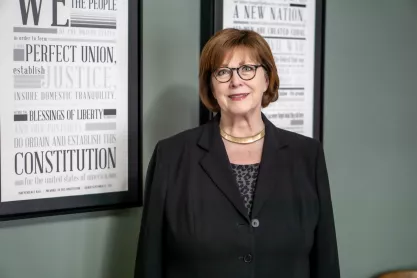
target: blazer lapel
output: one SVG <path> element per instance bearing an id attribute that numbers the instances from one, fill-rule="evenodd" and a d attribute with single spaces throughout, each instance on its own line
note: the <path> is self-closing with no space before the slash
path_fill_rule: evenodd
<path id="1" fill-rule="evenodd" d="M 261 160 L 254 198 L 254 201 L 252 209 L 252 218 L 256 218 L 260 212 L 263 206 L 271 194 L 273 189 L 279 186 L 285 191 L 285 187 L 288 185 L 289 179 L 288 160 L 289 158 L 287 149 L 285 148 L 288 144 L 282 136 L 279 136 L 279 130 L 262 114 L 263 121 L 264 121 L 266 130 Z"/>
<path id="2" fill-rule="evenodd" d="M 218 114 L 210 123 L 205 126 L 201 137 L 198 144 L 207 151 L 203 158 L 201 159 L 200 164 L 207 174 L 233 205 L 237 210 L 248 222 L 250 221 L 245 207 L 237 186 L 229 161 L 219 130 L 219 121 L 220 115 Z"/>
<path id="3" fill-rule="evenodd" d="M 266 132 L 257 182 L 252 210 L 252 218 L 256 218 L 268 198 L 276 187 L 281 187 L 283 194 L 288 188 L 289 181 L 288 158 L 288 153 L 285 147 L 289 144 L 283 136 L 279 136 L 279 130 L 262 113 L 262 117 L 265 124 Z M 200 161 L 201 166 L 216 185 L 224 194 L 242 216 L 250 223 L 250 220 L 237 187 L 236 181 L 233 175 L 225 148 L 221 138 L 218 126 L 221 114 L 217 114 L 213 120 L 205 126 L 201 137 L 198 143 L 198 145 L 207 151 Z"/>

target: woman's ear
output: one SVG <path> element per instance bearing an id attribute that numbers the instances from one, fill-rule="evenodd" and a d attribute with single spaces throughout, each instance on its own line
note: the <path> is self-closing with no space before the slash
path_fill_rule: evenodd
<path id="1" fill-rule="evenodd" d="M 265 91 L 268 89 L 269 85 L 269 77 L 267 73 L 265 71 Z"/>
<path id="2" fill-rule="evenodd" d="M 214 81 L 210 80 L 210 90 L 212 95 L 215 100 L 216 98 L 216 96 L 214 90 L 213 82 Z"/>

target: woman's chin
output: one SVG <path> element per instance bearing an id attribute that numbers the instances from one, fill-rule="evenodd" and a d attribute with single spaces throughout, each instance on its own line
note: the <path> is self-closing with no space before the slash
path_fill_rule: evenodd
<path id="1" fill-rule="evenodd" d="M 246 115 L 250 113 L 253 113 L 256 109 L 256 107 L 252 107 L 247 105 L 232 105 L 234 106 L 229 106 L 227 110 L 227 113 L 233 115 Z"/>

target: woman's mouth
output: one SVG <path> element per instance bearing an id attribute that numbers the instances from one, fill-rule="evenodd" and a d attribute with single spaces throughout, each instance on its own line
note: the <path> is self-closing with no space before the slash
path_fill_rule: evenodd
<path id="1" fill-rule="evenodd" d="M 244 93 L 242 94 L 234 94 L 229 96 L 230 99 L 234 101 L 240 101 L 246 98 L 249 94 L 250 93 Z"/>

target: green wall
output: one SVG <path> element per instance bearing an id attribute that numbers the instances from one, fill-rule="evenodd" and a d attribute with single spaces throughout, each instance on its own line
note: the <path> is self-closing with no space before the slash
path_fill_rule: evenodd
<path id="1" fill-rule="evenodd" d="M 333 194 L 340 250 L 342 276 L 346 278 L 356 278 L 369 277 L 381 271 L 394 268 L 417 268 L 417 123 L 417 91 L 415 81 L 417 77 L 417 1 L 413 0 L 348 1 L 328 0 L 326 17 L 327 23 L 326 33 L 325 78 L 325 124 L 324 141 Z"/>
<path id="2" fill-rule="evenodd" d="M 333 197 L 343 278 L 357 278 L 370 277 L 385 269 L 417 267 L 417 183 L 417 129 L 414 121 L 417 117 L 417 95 L 414 82 L 417 78 L 417 0 L 346 1 L 327 0 L 326 25 L 324 140 Z M 22 220 L 0 223 L 0 278 L 132 278 L 135 251 L 140 222 L 140 208 L 118 211 L 91 213 Z M 199 0 L 144 0 L 143 60 L 144 66 L 143 86 L 144 116 L 144 171 L 157 140 L 198 124 L 197 68 L 199 49 Z"/>

